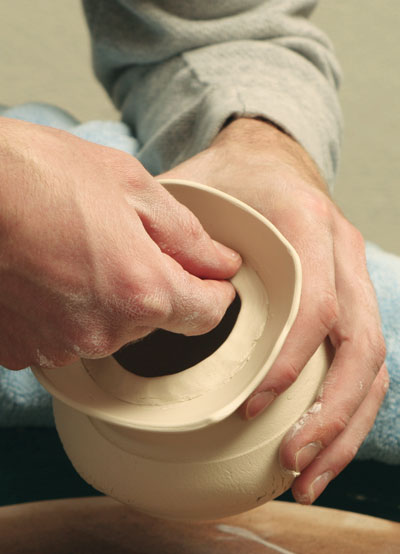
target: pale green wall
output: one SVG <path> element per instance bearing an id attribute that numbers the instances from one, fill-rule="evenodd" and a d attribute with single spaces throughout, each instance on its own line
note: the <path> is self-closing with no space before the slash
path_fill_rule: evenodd
<path id="1" fill-rule="evenodd" d="M 118 116 L 102 89 L 92 75 L 90 64 L 89 38 L 79 0 L 0 0 L 0 20 L 1 24 L 0 43 L 0 103 L 13 105 L 24 101 L 35 100 L 57 104 L 70 111 L 80 119 L 110 118 Z"/>
<path id="2" fill-rule="evenodd" d="M 353 223 L 360 228 L 366 237 L 377 242 L 386 248 L 400 254 L 400 34 L 400 5 L 398 0 L 322 0 L 313 19 L 331 36 L 343 69 L 344 77 L 341 92 L 341 96 L 345 119 L 345 129 L 342 162 L 335 194 L 336 200 Z"/>
<path id="3" fill-rule="evenodd" d="M 397 0 L 323 0 L 313 18 L 331 36 L 344 69 L 344 80 L 341 96 L 345 114 L 346 126 L 342 165 L 336 189 L 336 199 L 346 214 L 363 232 L 366 237 L 400 254 L 400 163 L 399 148 L 400 126 L 400 46 L 399 42 L 400 8 Z M 0 18 L 2 31 L 0 37 L 0 103 L 13 104 L 33 99 L 57 104 L 69 110 L 80 119 L 117 118 L 116 113 L 105 95 L 90 73 L 89 39 L 78 0 L 0 0 Z"/>

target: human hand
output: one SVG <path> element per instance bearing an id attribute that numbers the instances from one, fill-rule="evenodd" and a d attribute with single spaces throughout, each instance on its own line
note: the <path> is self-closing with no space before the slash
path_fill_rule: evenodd
<path id="1" fill-rule="evenodd" d="M 211 240 L 192 213 L 178 202 L 132 157 L 117 150 L 96 145 L 55 129 L 9 119 L 0 118 L 0 363 L 11 369 L 20 369 L 30 365 L 53 367 L 65 365 L 80 357 L 95 358 L 113 353 L 126 343 L 143 336 L 156 327 L 189 335 L 203 334 L 218 324 L 235 294 L 233 287 L 226 279 L 232 277 L 241 263 L 240 256 Z"/>
<path id="2" fill-rule="evenodd" d="M 285 436 L 280 449 L 282 467 L 302 473 L 294 481 L 292 491 L 297 501 L 311 504 L 330 482 L 353 458 L 373 423 L 388 386 L 388 374 L 384 363 L 385 348 L 375 294 L 367 272 L 362 236 L 344 217 L 329 197 L 325 185 L 312 160 L 299 144 L 269 123 L 248 119 L 238 119 L 224 128 L 209 148 L 166 173 L 161 177 L 191 179 L 217 188 L 242 200 L 263 214 L 283 233 L 299 254 L 302 263 L 303 287 L 298 315 L 281 352 L 265 379 L 239 410 L 245 418 L 255 417 L 292 383 L 327 336 L 335 349 L 334 359 L 322 388 L 313 406 Z"/>

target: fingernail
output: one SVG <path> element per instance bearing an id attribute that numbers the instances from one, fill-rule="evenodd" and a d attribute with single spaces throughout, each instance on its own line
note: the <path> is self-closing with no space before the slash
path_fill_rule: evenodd
<path id="1" fill-rule="evenodd" d="M 295 471 L 301 472 L 308 466 L 311 461 L 315 458 L 322 448 L 322 444 L 318 441 L 307 444 L 296 453 L 295 458 Z"/>
<path id="2" fill-rule="evenodd" d="M 216 241 L 213 241 L 217 249 L 225 256 L 232 260 L 237 260 L 241 257 L 240 256 L 237 252 L 226 246 Z"/>
<path id="3" fill-rule="evenodd" d="M 313 480 L 309 488 L 308 497 L 309 495 L 309 503 L 313 503 L 316 498 L 320 495 L 332 479 L 333 479 L 334 475 L 332 471 L 326 471 Z"/>
<path id="4" fill-rule="evenodd" d="M 271 391 L 263 391 L 254 395 L 249 401 L 247 405 L 246 412 L 246 419 L 251 419 L 261 413 L 265 408 L 271 404 L 276 397 L 276 394 Z"/>

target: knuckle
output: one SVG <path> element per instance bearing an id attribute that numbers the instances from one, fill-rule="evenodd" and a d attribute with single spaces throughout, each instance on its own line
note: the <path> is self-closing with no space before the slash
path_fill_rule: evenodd
<path id="1" fill-rule="evenodd" d="M 217 310 L 213 310 L 205 315 L 197 322 L 196 329 L 197 334 L 205 334 L 211 331 L 216 327 L 217 327 L 220 322 L 222 318 L 221 312 Z"/>
<path id="2" fill-rule="evenodd" d="M 111 149 L 107 149 L 107 161 L 117 175 L 128 191 L 133 191 L 137 193 L 146 190 L 152 181 L 153 180 L 149 180 L 148 175 L 141 164 L 133 157 L 122 151 Z"/>
<path id="3" fill-rule="evenodd" d="M 368 352 L 373 362 L 371 367 L 375 375 L 377 375 L 385 361 L 386 355 L 386 346 L 384 338 L 380 330 L 375 331 L 367 330 L 364 333 L 363 341 L 363 345 L 364 351 Z"/>
<path id="4" fill-rule="evenodd" d="M 76 354 L 85 357 L 98 357 L 105 356 L 113 352 L 114 341 L 110 334 L 105 329 L 95 325 L 91 325 L 85 329 L 85 330 L 80 336 L 78 340 L 73 344 L 72 349 Z"/>
<path id="5" fill-rule="evenodd" d="M 382 385 L 381 383 L 383 395 L 385 396 L 390 386 L 390 379 L 388 373 L 382 380 Z"/>
<path id="6" fill-rule="evenodd" d="M 225 294 L 221 295 L 221 289 L 212 290 L 208 289 L 208 292 L 203 297 L 199 297 L 198 301 L 191 311 L 189 311 L 185 318 L 187 324 L 188 323 L 192 322 L 193 326 L 193 334 L 205 334 L 210 332 L 218 326 L 224 318 L 228 305 Z M 192 334 L 189 330 L 189 333 L 185 332 L 185 334 Z"/>
<path id="7" fill-rule="evenodd" d="M 354 459 L 357 453 L 359 448 L 359 444 L 348 444 L 344 446 L 343 445 L 341 452 L 341 463 L 342 467 L 344 467 Z"/>
<path id="8" fill-rule="evenodd" d="M 319 319 L 324 328 L 328 333 L 333 327 L 338 319 L 338 315 L 339 311 L 337 298 L 335 293 L 332 291 L 327 291 L 321 295 L 320 302 L 319 315 Z"/>
<path id="9" fill-rule="evenodd" d="M 339 435 L 345 430 L 348 425 L 350 420 L 349 416 L 341 414 L 337 414 L 335 418 L 331 423 L 329 427 L 330 427 L 330 433 L 333 438 Z"/>
<path id="10" fill-rule="evenodd" d="M 316 199 L 313 206 L 314 210 L 314 214 L 315 212 L 321 220 L 327 222 L 332 218 L 332 203 L 324 194 L 320 194 Z"/>
<path id="11" fill-rule="evenodd" d="M 182 221 L 183 227 L 182 231 L 186 237 L 190 239 L 195 242 L 201 241 L 204 237 L 205 232 L 197 217 L 189 211 L 190 210 L 185 209 L 185 216 Z"/>
<path id="12" fill-rule="evenodd" d="M 171 294 L 174 289 L 173 274 L 172 270 L 159 267 L 153 266 L 150 268 L 135 268 L 127 273 L 120 279 L 118 291 L 107 304 L 107 320 L 113 322 L 113 328 L 125 325 L 127 322 L 154 326 L 153 323 L 162 321 L 168 318 L 171 313 Z"/>
<path id="13" fill-rule="evenodd" d="M 364 237 L 360 230 L 356 228 L 353 224 L 343 217 L 342 223 L 343 227 L 344 235 L 346 237 L 346 241 L 351 245 L 353 253 L 355 257 L 355 261 L 365 267 L 366 263 L 365 248 L 365 242 Z"/>
<path id="14" fill-rule="evenodd" d="M 384 365 L 381 370 L 380 375 L 380 384 L 383 395 L 384 396 L 385 396 L 389 388 L 390 384 L 390 377 L 387 369 L 385 365 Z"/>
<path id="15" fill-rule="evenodd" d="M 210 304 L 212 305 L 207 304 L 208 310 L 207 317 L 207 321 L 209 324 L 211 329 L 215 328 L 221 321 L 224 317 L 226 313 L 228 307 L 225 303 L 222 303 L 220 298 L 216 295 L 217 297 L 214 303 Z"/>
<path id="16" fill-rule="evenodd" d="M 295 382 L 299 375 L 301 370 L 301 368 L 297 366 L 294 362 L 290 360 L 286 360 L 282 365 L 280 369 L 279 378 L 283 389 L 285 389 Z"/>
<path id="17" fill-rule="evenodd" d="M 224 312 L 216 305 L 207 304 L 206 306 L 197 307 L 187 313 L 183 318 L 185 323 L 186 328 L 185 335 L 202 335 L 210 332 L 218 326 L 224 316 Z"/>
<path id="18" fill-rule="evenodd" d="M 333 205 L 330 199 L 321 191 L 314 190 L 310 191 L 307 187 L 303 193 L 303 200 L 307 208 L 307 212 L 314 214 L 315 219 L 321 221 L 321 220 L 325 222 L 331 219 L 333 210 L 332 209 Z"/>
<path id="19" fill-rule="evenodd" d="M 167 295 L 162 287 L 151 287 L 134 294 L 125 305 L 125 311 L 131 321 L 134 321 L 139 324 L 144 324 L 154 326 L 160 326 L 164 322 L 168 320 L 172 311 L 171 303 L 168 295 Z"/>
<path id="20" fill-rule="evenodd" d="M 349 233 L 352 239 L 353 244 L 357 247 L 357 249 L 362 251 L 363 252 L 365 247 L 365 243 L 364 238 L 360 230 L 355 227 L 351 224 L 349 222 Z"/>
<path id="21" fill-rule="evenodd" d="M 169 304 L 167 301 L 166 296 L 159 290 L 156 289 L 151 292 L 140 296 L 139 303 L 141 312 L 146 316 L 146 320 L 155 321 L 161 321 L 166 319 L 170 313 Z"/>
<path id="22" fill-rule="evenodd" d="M 46 368 L 53 368 L 62 367 L 67 365 L 76 359 L 76 355 L 73 355 L 69 352 L 65 351 L 58 351 L 54 353 L 48 353 L 44 360 L 43 357 L 40 362 L 41 367 Z"/>
<path id="23" fill-rule="evenodd" d="M 386 358 L 387 349 L 386 348 L 386 344 L 383 336 L 382 333 L 379 333 L 376 339 L 376 342 L 374 346 L 377 358 L 377 362 L 379 366 L 379 367 L 378 371 L 384 363 Z"/>

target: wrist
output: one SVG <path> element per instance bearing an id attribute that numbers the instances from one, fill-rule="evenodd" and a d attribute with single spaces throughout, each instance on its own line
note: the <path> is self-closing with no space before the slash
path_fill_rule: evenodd
<path id="1" fill-rule="evenodd" d="M 278 126 L 272 122 L 260 117 L 233 117 L 228 119 L 214 140 L 211 146 L 218 144 L 233 144 L 248 145 L 254 147 L 261 147 L 260 140 L 263 146 L 269 145 L 269 147 L 275 145 L 296 142 Z"/>
<path id="2" fill-rule="evenodd" d="M 219 156 L 223 153 L 226 160 L 237 157 L 258 166 L 261 159 L 266 160 L 271 169 L 275 166 L 285 165 L 301 173 L 306 181 L 326 194 L 329 194 L 327 185 L 323 179 L 315 163 L 305 149 L 292 137 L 274 123 L 260 118 L 241 117 L 236 119 L 228 120 L 226 125 L 221 130 L 211 144 L 208 150 Z"/>

